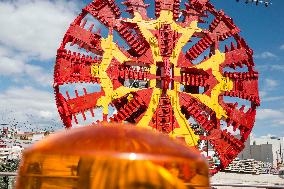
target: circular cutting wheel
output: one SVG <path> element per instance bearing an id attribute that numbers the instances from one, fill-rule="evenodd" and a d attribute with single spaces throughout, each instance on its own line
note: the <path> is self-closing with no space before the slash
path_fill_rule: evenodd
<path id="1" fill-rule="evenodd" d="M 207 0 L 190 0 L 185 3 L 178 0 L 157 0 L 147 4 L 142 0 L 127 0 L 121 3 L 117 3 L 113 0 L 94 0 L 82 10 L 81 14 L 72 22 L 58 50 L 54 74 L 54 86 L 58 110 L 66 128 L 78 125 L 87 125 L 92 122 L 108 121 L 113 122 L 130 122 L 139 127 L 153 128 L 180 140 L 191 146 L 196 146 L 210 161 L 212 175 L 224 168 L 241 152 L 254 124 L 256 111 L 256 107 L 260 104 L 258 93 L 258 74 L 254 69 L 253 52 L 239 34 L 240 30 L 224 12 L 216 10 Z M 126 13 L 121 11 L 126 8 Z"/>

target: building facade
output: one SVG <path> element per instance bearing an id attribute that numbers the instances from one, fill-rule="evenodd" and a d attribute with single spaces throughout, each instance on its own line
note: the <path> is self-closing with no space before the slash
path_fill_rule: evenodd
<path id="1" fill-rule="evenodd" d="M 280 156 L 279 154 L 284 151 L 283 146 L 284 148 L 284 142 L 283 138 L 271 137 L 264 137 L 260 138 L 254 138 L 250 139 L 250 138 L 246 141 L 244 150 L 237 157 L 243 160 L 244 159 L 254 159 L 259 161 L 272 163 L 275 167 L 277 165 L 277 161 L 279 161 Z"/>

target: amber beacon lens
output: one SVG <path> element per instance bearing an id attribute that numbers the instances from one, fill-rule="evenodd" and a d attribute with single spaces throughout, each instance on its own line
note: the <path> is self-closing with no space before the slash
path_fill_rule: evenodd
<path id="1" fill-rule="evenodd" d="M 89 126 L 77 129 L 73 129 L 52 135 L 28 149 L 24 152 L 17 180 L 16 189 L 149 189 L 201 189 L 209 188 L 208 166 L 205 160 L 200 156 L 199 152 L 180 143 L 175 141 L 167 136 L 148 130 L 114 124 L 110 126 L 103 125 L 99 126 Z"/>

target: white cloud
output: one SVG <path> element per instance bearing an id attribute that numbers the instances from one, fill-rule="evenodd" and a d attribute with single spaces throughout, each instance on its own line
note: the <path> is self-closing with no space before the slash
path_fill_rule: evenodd
<path id="1" fill-rule="evenodd" d="M 271 97 L 266 97 L 262 98 L 263 101 L 268 102 L 279 101 L 283 101 L 284 100 L 284 96 L 269 96 Z"/>
<path id="2" fill-rule="evenodd" d="M 259 95 L 261 99 L 267 96 L 267 91 L 261 90 L 260 92 L 259 90 Z"/>
<path id="3" fill-rule="evenodd" d="M 257 119 L 260 120 L 264 120 L 276 118 L 282 117 L 284 116 L 283 112 L 277 110 L 269 109 L 258 109 L 257 112 Z"/>
<path id="4" fill-rule="evenodd" d="M 274 59 L 278 58 L 278 56 L 268 51 L 266 51 L 259 54 L 257 54 L 253 57 L 260 59 Z"/>
<path id="5" fill-rule="evenodd" d="M 18 81 L 19 80 L 24 80 L 28 79 L 26 77 L 30 78 L 34 81 L 44 86 L 51 86 L 52 82 L 52 74 L 45 70 L 41 66 L 29 64 L 25 62 L 25 58 L 17 56 L 18 55 L 14 56 L 12 52 L 8 52 L 7 50 L 0 46 L 0 75 L 5 76 L 12 76 L 13 79 Z"/>
<path id="6" fill-rule="evenodd" d="M 281 125 L 284 125 L 284 120 L 280 120 L 277 122 Z"/>
<path id="7" fill-rule="evenodd" d="M 273 89 L 279 86 L 279 81 L 272 79 L 266 78 L 265 81 L 264 86 L 265 84 L 265 88 Z"/>
<path id="8" fill-rule="evenodd" d="M 57 1 L 35 0 L 17 0 L 13 1 L 0 1 L 0 23 L 1 27 L 0 34 L 0 42 L 5 46 L 11 49 L 18 51 L 27 55 L 30 57 L 37 57 L 43 60 L 55 57 L 56 50 L 68 26 L 75 17 L 75 11 L 78 9 L 76 5 L 73 1 L 61 0 Z"/>
<path id="9" fill-rule="evenodd" d="M 41 110 L 40 112 L 39 110 L 39 115 L 43 117 L 44 118 L 52 118 L 54 115 L 55 114 L 49 111 Z"/>
<path id="10" fill-rule="evenodd" d="M 264 80 L 264 84 L 263 82 L 262 88 L 259 93 L 261 100 L 261 101 L 265 102 L 269 102 L 280 101 L 284 100 L 284 96 L 282 94 L 277 96 L 273 96 L 272 93 L 273 95 L 272 91 L 276 91 L 280 88 L 280 81 L 268 78 L 267 78 L 265 79 Z M 279 95 L 279 92 L 278 93 Z"/>
<path id="11" fill-rule="evenodd" d="M 269 64 L 266 64 L 262 65 L 256 65 L 257 69 L 263 71 L 277 71 L 284 72 L 284 64 L 271 64 L 267 65 Z"/>
<path id="12" fill-rule="evenodd" d="M 47 86 L 51 86 L 52 84 L 52 75 L 51 73 L 47 73 L 42 67 L 34 65 L 26 64 L 25 67 L 25 73 L 35 81 L 41 84 L 42 85 Z"/>
<path id="13" fill-rule="evenodd" d="M 6 122 L 5 121 L 9 122 L 10 119 L 16 119 L 17 122 L 22 123 L 28 122 L 33 124 L 31 126 L 38 127 L 42 126 L 45 127 L 49 127 L 55 123 L 60 124 L 60 119 L 57 112 L 53 94 L 49 92 L 36 89 L 32 87 L 26 86 L 19 88 L 15 87 L 11 87 L 5 91 L 0 94 L 0 114 L 3 120 L 0 121 Z M 23 126 L 22 124 L 18 126 Z"/>
<path id="14" fill-rule="evenodd" d="M 271 69 L 271 71 L 280 71 L 284 72 L 284 64 L 280 65 L 282 64 L 273 64 L 275 65 L 270 65 Z"/>
<path id="15" fill-rule="evenodd" d="M 271 79 L 266 79 L 265 81 L 267 84 L 268 85 L 272 87 L 275 87 L 279 85 L 279 82 L 275 80 Z"/>
<path id="16" fill-rule="evenodd" d="M 0 1 L 0 23 L 1 27 L 0 32 L 0 75 L 5 76 L 12 76 L 13 81 L 23 81 L 29 79 L 45 86 L 52 84 L 52 75 L 51 70 L 46 70 L 42 67 L 38 65 L 35 65 L 28 63 L 32 60 L 44 61 L 55 58 L 56 54 L 56 50 L 59 45 L 68 26 L 74 19 L 79 6 L 74 1 L 60 0 L 56 1 L 38 0 L 16 0 L 12 1 Z"/>
<path id="17" fill-rule="evenodd" d="M 262 88 L 263 88 L 263 89 L 259 91 L 259 96 L 260 94 L 261 101 L 265 102 L 269 102 L 280 101 L 284 100 L 284 96 L 283 95 L 277 96 L 271 96 L 271 90 L 275 89 L 276 87 L 280 85 L 280 83 L 278 81 L 270 79 L 266 79 Z"/>
<path id="18" fill-rule="evenodd" d="M 18 74 L 22 72 L 25 64 L 23 61 L 0 55 L 0 75 L 11 75 Z"/>
<path id="19" fill-rule="evenodd" d="M 265 126 L 269 127 L 274 126 L 272 127 L 283 126 L 284 124 L 284 111 L 282 110 L 264 109 L 258 109 L 257 112 L 256 116 L 256 120 L 260 123 L 263 124 L 263 122 L 268 123 L 270 124 Z"/>
<path id="20" fill-rule="evenodd" d="M 266 135 L 260 136 L 260 138 L 265 139 L 271 139 L 269 138 L 274 137 L 276 136 L 269 133 Z"/>
<path id="21" fill-rule="evenodd" d="M 284 44 L 279 47 L 281 48 L 279 49 L 284 50 Z"/>
<path id="22" fill-rule="evenodd" d="M 53 98 L 54 95 L 51 93 L 33 88 L 33 87 L 26 86 L 21 88 L 12 87 L 7 90 L 3 93 L 0 94 L 0 100 L 2 107 L 8 107 L 13 105 L 18 108 L 22 108 L 23 112 L 26 112 L 23 110 L 29 110 L 27 109 L 31 108 L 38 111 L 43 110 L 47 111 L 48 110 L 53 111 L 55 106 L 55 104 Z"/>

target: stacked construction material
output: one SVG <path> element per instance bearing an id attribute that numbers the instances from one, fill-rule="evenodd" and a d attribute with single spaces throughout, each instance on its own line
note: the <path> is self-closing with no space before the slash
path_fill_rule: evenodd
<path id="1" fill-rule="evenodd" d="M 250 174 L 265 174 L 269 173 L 272 166 L 271 163 L 258 161 L 253 159 L 240 160 L 237 158 L 223 171 L 228 172 L 241 173 Z"/>

